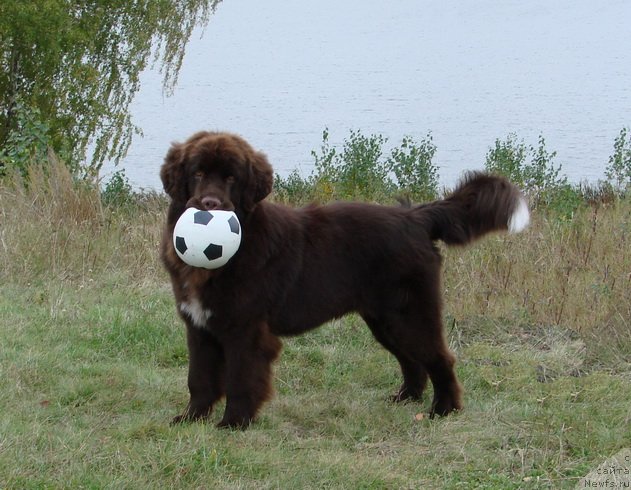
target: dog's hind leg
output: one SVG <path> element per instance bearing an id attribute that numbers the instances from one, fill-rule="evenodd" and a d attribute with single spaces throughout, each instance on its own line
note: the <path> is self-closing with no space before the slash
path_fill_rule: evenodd
<path id="1" fill-rule="evenodd" d="M 427 347 L 421 355 L 425 358 L 424 365 L 428 372 L 434 389 L 434 396 L 429 417 L 433 418 L 436 415 L 442 416 L 447 415 L 451 412 L 463 409 L 462 398 L 462 388 L 456 377 L 454 369 L 455 357 L 449 350 L 443 338 L 427 339 L 434 343 L 433 347 L 428 341 Z"/>
<path id="2" fill-rule="evenodd" d="M 420 401 L 426 386 L 428 378 L 427 372 L 421 363 L 410 358 L 404 352 L 388 334 L 388 330 L 383 322 L 367 315 L 362 315 L 363 319 L 369 327 L 377 341 L 385 348 L 396 357 L 400 365 L 403 377 L 403 382 L 397 393 L 390 398 L 392 402 L 402 402 L 408 400 Z"/>
<path id="3" fill-rule="evenodd" d="M 439 277 L 429 281 L 425 273 L 425 281 L 408 282 L 405 290 L 393 291 L 391 295 L 396 301 L 382 302 L 381 321 L 377 322 L 367 317 L 367 322 L 376 338 L 399 359 L 405 380 L 400 392 L 401 398 L 415 398 L 419 397 L 428 375 L 435 390 L 430 415 L 446 415 L 451 412 L 462 408 L 462 390 L 454 371 L 455 358 L 448 347 L 443 333 Z"/>
<path id="4" fill-rule="evenodd" d="M 443 332 L 439 308 L 428 307 L 428 303 L 424 302 L 422 306 L 399 316 L 398 321 L 393 321 L 390 325 L 391 336 L 396 339 L 396 343 L 405 355 L 423 365 L 432 382 L 434 395 L 430 413 L 430 417 L 437 415 L 446 415 L 453 411 L 462 410 L 462 389 L 454 371 L 455 357 L 448 348 Z"/>

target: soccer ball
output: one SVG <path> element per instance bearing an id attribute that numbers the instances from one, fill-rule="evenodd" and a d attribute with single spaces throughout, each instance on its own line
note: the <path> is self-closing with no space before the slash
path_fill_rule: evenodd
<path id="1" fill-rule="evenodd" d="M 238 219 L 234 212 L 222 210 L 205 211 L 194 208 L 188 208 L 180 217 L 175 226 L 173 234 L 173 243 L 178 256 L 188 265 L 210 269 L 214 269 L 224 266 L 237 251 L 240 245 L 241 237 L 241 227 Z"/>

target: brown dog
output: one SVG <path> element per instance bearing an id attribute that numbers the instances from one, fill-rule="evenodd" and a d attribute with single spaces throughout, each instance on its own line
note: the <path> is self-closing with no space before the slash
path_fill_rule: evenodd
<path id="1" fill-rule="evenodd" d="M 237 135 L 201 131 L 183 143 L 171 146 L 160 173 L 165 190 L 171 198 L 161 251 L 162 259 L 170 275 L 179 314 L 186 324 L 189 355 L 188 384 L 191 398 L 183 414 L 175 418 L 174 422 L 207 418 L 216 402 L 226 396 L 226 409 L 219 426 L 245 427 L 253 420 L 262 404 L 272 395 L 271 366 L 282 348 L 278 336 L 299 334 L 353 311 L 361 315 L 377 340 L 398 359 L 404 380 L 394 400 L 420 399 L 429 375 L 435 391 L 430 414 L 444 415 L 462 408 L 461 388 L 453 370 L 455 360 L 445 342 L 441 321 L 440 254 L 433 241 L 440 239 L 448 244 L 465 244 L 489 232 L 499 230 L 521 231 L 529 222 L 527 203 L 517 188 L 504 179 L 484 174 L 470 174 L 448 198 L 415 207 L 393 207 L 356 203 L 343 203 L 294 209 L 263 200 L 272 190 L 273 172 L 265 157 Z M 185 209 L 190 208 L 235 210 L 244 231 L 239 251 L 224 267 L 210 271 L 183 264 L 174 251 L 172 236 L 175 223 Z"/>

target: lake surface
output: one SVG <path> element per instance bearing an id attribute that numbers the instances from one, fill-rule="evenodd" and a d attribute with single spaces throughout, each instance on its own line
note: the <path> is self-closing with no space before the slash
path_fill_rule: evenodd
<path id="1" fill-rule="evenodd" d="M 122 166 L 133 186 L 160 189 L 159 168 L 171 141 L 181 141 L 200 129 L 238 132 L 266 154 L 277 172 L 284 176 L 296 167 L 306 176 L 312 168 L 311 150 L 320 148 L 324 128 L 329 127 L 331 143 L 340 145 L 352 129 L 385 135 L 393 146 L 406 134 L 421 140 L 430 130 L 438 149 L 434 160 L 444 185 L 452 185 L 464 169 L 483 168 L 485 155 L 495 140 L 514 132 L 529 145 L 536 145 L 539 133 L 545 137 L 548 151 L 557 150 L 556 162 L 573 182 L 602 179 L 615 138 L 623 126 L 631 127 L 631 0 L 524 0 L 446 2 L 427 0 L 399 0 L 395 2 L 355 0 L 319 0 L 315 2 L 290 2 L 278 0 L 224 0 L 204 31 L 197 31 L 191 39 L 174 94 L 166 98 L 162 92 L 160 74 L 153 70 L 143 73 L 141 89 L 132 106 L 133 119 L 145 135 L 135 138 Z M 105 180 L 114 168 L 104 166 Z"/>

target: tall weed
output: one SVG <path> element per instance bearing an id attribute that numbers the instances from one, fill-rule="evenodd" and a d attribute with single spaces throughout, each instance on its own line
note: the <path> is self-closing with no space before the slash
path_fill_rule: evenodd
<path id="1" fill-rule="evenodd" d="M 527 325 L 558 325 L 581 333 L 587 340 L 587 349 L 601 349 L 610 334 L 626 341 L 627 363 L 631 363 L 631 337 L 628 332 L 631 324 L 631 260 L 631 201 L 627 198 L 605 206 L 580 208 L 567 220 L 559 220 L 542 213 L 534 213 L 530 229 L 519 235 L 490 237 L 474 247 L 464 249 L 446 248 L 445 279 L 447 313 L 460 321 L 474 317 L 501 318 Z"/>
<path id="2" fill-rule="evenodd" d="M 136 202 L 133 211 L 120 213 L 121 206 L 104 206 L 98 186 L 84 180 L 76 179 L 65 164 L 53 158 L 44 165 L 28 165 L 25 175 L 15 167 L 0 180 L 0 278 L 6 281 L 19 283 L 47 280 L 51 278 L 75 280 L 86 282 L 95 275 L 108 271 L 123 277 L 152 277 L 159 268 L 158 253 L 165 200 L 149 194 Z"/>

